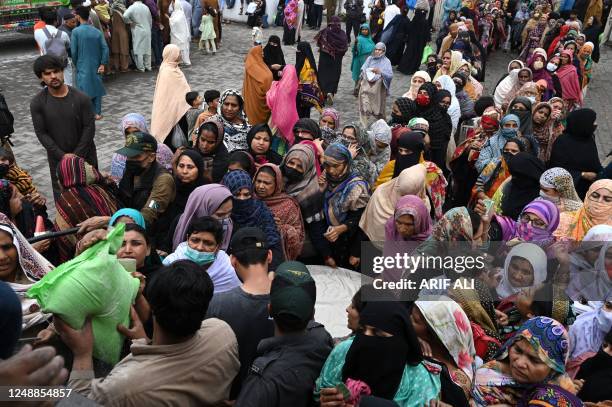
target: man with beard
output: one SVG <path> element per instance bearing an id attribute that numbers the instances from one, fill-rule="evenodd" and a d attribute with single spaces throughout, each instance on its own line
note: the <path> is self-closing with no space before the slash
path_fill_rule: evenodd
<path id="1" fill-rule="evenodd" d="M 76 155 L 83 158 L 96 168 L 97 162 L 96 148 L 94 143 L 95 125 L 94 114 L 89 96 L 78 90 L 64 83 L 64 67 L 62 61 L 56 57 L 49 55 L 43 55 L 36 60 L 33 66 L 34 72 L 45 88 L 31 99 L 30 108 L 34 129 L 37 137 L 47 152 L 54 196 L 59 196 L 60 191 L 56 171 L 59 161 L 66 155 Z"/>

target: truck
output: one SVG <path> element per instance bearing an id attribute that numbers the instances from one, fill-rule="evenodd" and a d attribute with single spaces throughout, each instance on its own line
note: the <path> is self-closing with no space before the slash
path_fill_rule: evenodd
<path id="1" fill-rule="evenodd" d="M 0 33 L 10 31 L 19 31 L 32 30 L 35 23 L 39 16 L 38 9 L 44 6 L 56 8 L 66 1 L 50 0 L 0 0 Z"/>

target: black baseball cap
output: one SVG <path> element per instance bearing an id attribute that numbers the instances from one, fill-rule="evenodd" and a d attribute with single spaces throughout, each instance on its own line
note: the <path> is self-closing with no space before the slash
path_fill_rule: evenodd
<path id="1" fill-rule="evenodd" d="M 125 146 L 116 151 L 117 154 L 123 155 L 129 158 L 134 157 L 142 153 L 147 152 L 157 152 L 157 142 L 155 138 L 151 135 L 147 133 L 138 131 L 133 133 L 129 133 L 126 137 Z"/>
<path id="2" fill-rule="evenodd" d="M 299 319 L 300 321 L 307 322 L 312 318 L 316 299 L 316 285 L 307 268 L 303 263 L 296 261 L 286 261 L 279 265 L 276 270 L 274 278 L 271 285 L 270 298 L 271 317 L 287 315 Z"/>
<path id="3" fill-rule="evenodd" d="M 251 249 L 263 249 L 268 250 L 269 247 L 265 233 L 260 229 L 256 227 L 245 227 L 239 229 L 231 238 L 229 249 L 230 253 L 236 253 Z"/>

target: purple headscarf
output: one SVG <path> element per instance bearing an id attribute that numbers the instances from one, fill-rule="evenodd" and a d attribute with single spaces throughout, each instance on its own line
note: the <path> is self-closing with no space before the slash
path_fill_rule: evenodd
<path id="1" fill-rule="evenodd" d="M 506 241 L 517 238 L 523 241 L 533 243 L 543 248 L 548 246 L 554 242 L 553 232 L 558 228 L 560 218 L 559 211 L 555 204 L 547 200 L 538 198 L 526 205 L 522 211 L 519 219 L 515 221 L 508 217 L 496 216 L 496 220 L 501 226 L 503 235 L 502 240 Z M 520 219 L 524 213 L 531 213 L 546 222 L 547 226 L 543 229 L 533 227 L 531 223 L 522 223 Z"/>
<path id="2" fill-rule="evenodd" d="M 173 238 L 173 249 L 174 251 L 181 242 L 185 241 L 187 230 L 192 220 L 199 217 L 213 215 L 224 201 L 229 198 L 232 198 L 232 194 L 227 187 L 219 184 L 208 184 L 196 188 L 190 195 L 187 201 L 185 209 L 177 224 Z M 225 250 L 229 247 L 233 226 L 232 219 L 228 218 L 223 221 L 224 236 L 221 249 Z"/>
<path id="3" fill-rule="evenodd" d="M 394 215 L 388 219 L 385 225 L 385 236 L 386 240 L 396 241 L 400 241 L 404 240 L 395 227 L 395 222 L 400 216 L 407 215 L 411 215 L 414 220 L 415 233 L 410 238 L 411 241 L 424 241 L 430 236 L 432 226 L 429 212 L 422 199 L 415 195 L 405 195 L 396 203 Z"/>

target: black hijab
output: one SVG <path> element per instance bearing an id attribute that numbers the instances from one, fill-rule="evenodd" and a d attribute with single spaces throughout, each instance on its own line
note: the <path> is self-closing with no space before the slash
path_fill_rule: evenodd
<path id="1" fill-rule="evenodd" d="M 612 383 L 612 355 L 608 354 L 601 348 L 596 355 L 591 358 L 586 360 L 582 365 L 576 376 L 576 379 L 584 379 L 585 383 L 577 395 L 581 400 L 591 402 L 598 402 L 612 399 L 612 389 L 609 384 Z M 604 338 L 605 342 L 612 343 L 612 329 Z"/>
<path id="2" fill-rule="evenodd" d="M 522 135 L 527 136 L 533 134 L 532 117 L 532 105 L 531 101 L 527 97 L 519 96 L 514 99 L 509 105 L 507 113 L 516 115 L 520 120 L 520 127 L 519 129 Z M 521 111 L 513 109 L 517 103 L 523 104 L 527 109 L 526 111 Z"/>
<path id="3" fill-rule="evenodd" d="M 594 47 L 591 55 L 593 62 L 598 63 L 600 58 L 600 48 L 598 39 L 603 30 L 603 28 L 598 19 L 595 17 L 592 25 L 584 29 L 583 32 L 586 38 L 586 41 L 592 42 L 594 45 Z"/>
<path id="4" fill-rule="evenodd" d="M 296 57 L 296 63 L 295 65 L 298 78 L 303 67 L 305 60 L 308 59 L 311 67 L 315 72 L 318 79 L 318 75 L 316 61 L 314 57 L 310 43 L 304 41 L 300 41 L 297 46 Z"/>
<path id="5" fill-rule="evenodd" d="M 540 188 L 540 178 L 545 169 L 544 164 L 536 157 L 531 154 L 524 152 L 520 152 L 515 155 L 507 158 L 508 168 L 512 178 L 508 186 L 509 188 L 504 194 L 502 200 L 502 214 L 516 220 L 519 216 L 525 206 L 539 196 Z"/>
<path id="6" fill-rule="evenodd" d="M 192 191 L 205 183 L 203 176 L 204 176 L 204 161 L 200 153 L 192 149 L 188 149 L 181 152 L 176 161 L 177 166 L 182 156 L 187 156 L 192 160 L 198 170 L 198 178 L 194 181 L 190 183 L 184 183 L 175 175 L 176 194 L 174 204 L 184 209 L 188 198 Z"/>
<path id="7" fill-rule="evenodd" d="M 396 99 L 395 103 L 398 107 L 400 114 L 399 116 L 391 113 L 390 125 L 398 125 L 407 126 L 408 122 L 413 118 L 416 117 L 417 109 L 416 102 L 406 97 L 401 97 Z"/>
<path id="8" fill-rule="evenodd" d="M 200 125 L 198 132 L 196 143 L 194 147 L 200 154 L 203 157 L 209 157 L 213 158 L 213 164 L 212 179 L 214 183 L 219 183 L 228 169 L 229 161 L 229 153 L 223 142 L 224 131 L 223 126 L 219 121 L 209 119 Z M 199 140 L 204 129 L 210 131 L 216 136 L 216 144 L 212 152 L 207 154 L 204 153 L 198 149 Z"/>
<path id="9" fill-rule="evenodd" d="M 411 131 L 400 135 L 398 142 L 398 147 L 406 148 L 412 151 L 412 154 L 404 155 L 397 153 L 394 167 L 393 178 L 395 178 L 405 169 L 413 166 L 419 163 L 422 151 L 424 150 L 424 140 L 422 132 Z"/>
<path id="10" fill-rule="evenodd" d="M 283 52 L 281 46 L 281 42 L 279 37 L 275 35 L 270 35 L 268 42 L 263 49 L 263 57 L 264 61 L 269 68 L 272 65 L 277 64 L 282 66 L 286 65 Z M 273 74 L 274 80 L 278 80 L 281 78 L 278 76 L 279 70 L 271 70 Z"/>
<path id="11" fill-rule="evenodd" d="M 433 149 L 439 149 L 444 147 L 446 142 L 450 139 L 452 128 L 452 123 L 450 117 L 447 112 L 440 107 L 437 102 L 437 95 L 438 91 L 435 85 L 431 82 L 426 82 L 418 89 L 427 91 L 430 99 L 428 104 L 424 106 L 417 105 L 417 116 L 423 118 L 428 121 L 429 125 L 430 147 Z"/>
<path id="12" fill-rule="evenodd" d="M 249 150 L 249 152 L 257 164 L 261 164 L 270 163 L 280 165 L 282 158 L 281 156 L 271 149 L 271 146 L 273 137 L 272 132 L 269 126 L 266 123 L 254 125 L 247 134 L 247 143 Z M 261 132 L 265 132 L 268 134 L 270 141 L 270 145 L 267 151 L 263 154 L 256 154 L 252 149 L 251 145 L 252 141 L 256 134 Z"/>
<path id="13" fill-rule="evenodd" d="M 294 145 L 298 143 L 303 139 L 298 138 L 296 134 L 296 129 L 301 129 L 312 134 L 313 138 L 317 139 L 321 138 L 322 134 L 321 130 L 317 122 L 312 119 L 308 118 L 302 118 L 297 121 L 293 127 L 294 131 L 295 139 Z"/>
<path id="14" fill-rule="evenodd" d="M 404 304 L 394 301 L 375 301 L 368 302 L 360 314 L 360 324 L 371 326 L 393 335 L 392 337 L 369 336 L 362 333 L 358 333 L 347 353 L 342 373 L 343 382 L 350 378 L 363 381 L 370 387 L 373 396 L 392 400 L 399 387 L 405 366 L 409 364 L 414 366 L 421 362 L 423 358 L 419 342 L 409 317 L 411 309 Z"/>

